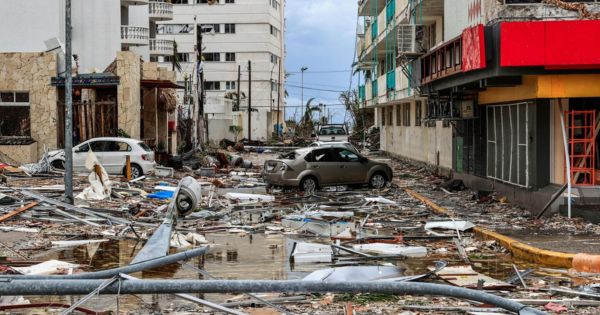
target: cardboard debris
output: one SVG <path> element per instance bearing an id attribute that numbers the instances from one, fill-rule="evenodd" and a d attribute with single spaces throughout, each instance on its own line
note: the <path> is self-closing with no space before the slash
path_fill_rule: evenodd
<path id="1" fill-rule="evenodd" d="M 476 289 L 481 282 L 483 282 L 482 288 L 488 290 L 501 290 L 514 288 L 514 286 L 506 282 L 492 278 L 477 272 L 470 266 L 458 266 L 446 267 L 436 273 L 437 276 L 446 281 L 457 286 Z M 428 269 L 433 270 L 433 267 Z"/>

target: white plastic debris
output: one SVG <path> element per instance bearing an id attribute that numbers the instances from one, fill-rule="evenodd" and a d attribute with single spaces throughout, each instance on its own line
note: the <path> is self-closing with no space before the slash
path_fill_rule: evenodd
<path id="1" fill-rule="evenodd" d="M 274 196 L 266 195 L 252 194 L 238 193 L 234 193 L 230 192 L 225 194 L 225 198 L 226 198 L 231 201 L 234 201 L 240 203 L 252 203 L 267 202 L 271 202 L 275 201 L 275 197 Z"/>
<path id="2" fill-rule="evenodd" d="M 388 204 L 393 205 L 391 204 L 396 204 L 396 202 L 386 198 L 380 196 L 378 197 L 369 197 L 365 198 L 366 201 L 370 203 L 375 203 Z"/>
<path id="3" fill-rule="evenodd" d="M 425 257 L 427 254 L 427 248 L 420 246 L 406 246 L 393 244 L 381 243 L 373 243 L 369 244 L 365 244 L 355 245 L 352 248 L 361 252 L 374 254 L 385 255 L 400 255 L 408 257 Z"/>
<path id="4" fill-rule="evenodd" d="M 427 222 L 424 227 L 424 229 L 435 234 L 437 234 L 430 230 L 436 229 L 440 229 L 451 230 L 455 231 L 458 230 L 462 232 L 473 228 L 476 225 L 468 221 L 440 221 L 438 222 Z"/>
<path id="5" fill-rule="evenodd" d="M 51 243 L 52 247 L 56 248 L 67 247 L 71 247 L 85 245 L 97 243 L 100 243 L 110 241 L 107 239 L 100 239 L 96 240 L 83 240 L 63 241 L 51 241 Z"/>
<path id="6" fill-rule="evenodd" d="M 380 281 L 388 279 L 395 279 L 404 275 L 404 269 L 396 266 L 350 266 L 346 267 L 330 268 L 315 271 L 303 278 L 302 281 L 316 281 L 331 282 L 354 281 Z"/>
<path id="7" fill-rule="evenodd" d="M 80 267 L 80 265 L 70 263 L 57 260 L 50 260 L 45 262 L 27 267 L 14 267 L 12 268 L 24 275 L 44 275 L 63 274 L 70 273 L 70 270 L 75 269 Z"/>
<path id="8" fill-rule="evenodd" d="M 300 242 L 296 242 L 293 251 L 291 255 L 295 263 L 332 263 L 333 252 L 331 246 L 322 244 Z"/>
<path id="9" fill-rule="evenodd" d="M 77 199 L 84 200 L 103 200 L 110 197 L 111 193 L 111 182 L 106 171 L 99 161 L 94 153 L 90 150 L 86 158 L 85 165 L 86 168 L 91 171 L 90 176 L 89 174 L 88 179 L 90 186 L 84 189 L 81 193 L 76 196 Z M 100 177 L 96 173 L 94 169 L 97 164 L 100 168 Z"/>
<path id="10" fill-rule="evenodd" d="M 207 244 L 209 243 L 206 238 L 202 235 L 197 233 L 191 232 L 187 234 L 185 240 L 190 243 L 193 244 Z"/>
<path id="11" fill-rule="evenodd" d="M 39 233 L 40 231 L 39 229 L 35 228 L 20 227 L 8 226 L 0 226 L 0 231 L 7 232 L 13 232 L 32 233 Z"/>
<path id="12" fill-rule="evenodd" d="M 176 233 L 172 233 L 170 241 L 170 247 L 179 249 L 191 247 L 193 245 L 187 241 L 185 236 L 181 233 L 175 232 Z"/>

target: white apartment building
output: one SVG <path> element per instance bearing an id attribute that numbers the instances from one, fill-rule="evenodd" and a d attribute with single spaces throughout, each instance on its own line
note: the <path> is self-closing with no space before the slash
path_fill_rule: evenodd
<path id="1" fill-rule="evenodd" d="M 102 71 L 114 60 L 118 51 L 131 50 L 139 54 L 145 61 L 149 61 L 150 45 L 154 40 L 150 42 L 150 25 L 156 21 L 172 17 L 171 4 L 160 1 L 138 0 L 72 0 L 72 40 L 73 54 L 79 56 L 80 73 L 88 73 Z M 3 9 L 0 13 L 0 37 L 2 41 L 0 45 L 0 52 L 42 52 L 54 47 L 47 47 L 45 41 L 55 38 L 64 44 L 65 40 L 65 0 L 30 0 L 16 1 L 0 0 Z"/>
<path id="2" fill-rule="evenodd" d="M 71 12 L 72 20 L 72 40 L 73 66 L 76 72 L 73 78 L 73 109 L 74 141 L 79 142 L 95 137 L 125 134 L 144 141 L 159 153 L 177 153 L 177 121 L 175 95 L 175 73 L 158 67 L 151 59 L 173 54 L 173 41 L 155 39 L 155 22 L 169 20 L 173 17 L 172 4 L 163 0 L 72 0 Z M 50 149 L 62 147 L 64 140 L 64 96 L 65 0 L 28 0 L 16 1 L 0 0 L 0 104 L 0 151 L 21 152 L 20 145 L 31 147 L 31 151 L 39 155 L 46 144 Z M 33 153 L 18 161 L 37 160 Z M 29 140 L 14 143 L 11 138 L 23 137 Z"/>
<path id="3" fill-rule="evenodd" d="M 228 129 L 233 125 L 241 126 L 243 130 L 239 137 L 265 141 L 271 138 L 277 123 L 283 124 L 284 118 L 284 60 L 285 56 L 284 39 L 285 22 L 284 17 L 285 0 L 173 0 L 173 21 L 158 22 L 155 31 L 158 39 L 176 41 L 178 54 L 182 70 L 177 76 L 178 83 L 183 86 L 186 77 L 191 78 L 195 83 L 197 31 L 199 27 L 202 31 L 204 85 L 206 92 L 206 100 L 204 111 L 208 126 L 208 140 L 217 142 L 225 138 L 233 140 L 234 136 Z M 248 65 L 251 61 L 251 128 L 248 127 L 249 74 Z M 235 111 L 234 102 L 230 99 L 239 88 L 241 99 L 239 110 Z M 171 67 L 171 57 L 158 56 L 155 60 L 161 62 L 163 67 Z M 241 70 L 241 79 L 238 87 L 238 66 Z M 183 105 L 183 92 L 180 92 L 179 102 Z"/>

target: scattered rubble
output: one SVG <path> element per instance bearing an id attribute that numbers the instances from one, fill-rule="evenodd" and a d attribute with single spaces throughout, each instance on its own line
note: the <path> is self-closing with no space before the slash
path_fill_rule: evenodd
<path id="1" fill-rule="evenodd" d="M 153 267 L 136 276 L 142 279 L 244 279 L 320 281 L 326 283 L 341 281 L 386 281 L 442 284 L 481 290 L 534 307 L 540 311 L 597 314 L 599 276 L 529 264 L 515 259 L 497 241 L 477 239 L 472 228 L 482 226 L 500 231 L 521 231 L 525 233 L 582 235 L 588 237 L 588 243 L 600 243 L 600 227 L 575 219 L 552 217 L 535 220 L 493 192 L 470 192 L 459 182 L 450 182 L 416 165 L 389 159 L 397 178 L 392 185 L 380 190 L 349 187 L 327 187 L 311 195 L 295 190 L 274 190 L 268 193 L 261 177 L 262 165 L 279 153 L 279 149 L 258 148 L 253 143 L 227 144 L 225 148 L 209 152 L 191 151 L 153 175 L 131 181 L 106 174 L 98 161 L 90 163 L 91 174 L 77 175 L 73 183 L 80 196 L 72 206 L 61 201 L 64 188 L 60 172 L 44 167 L 37 172 L 23 172 L 6 160 L 0 170 L 0 271 L 7 277 L 42 275 L 81 276 L 122 268 L 130 268 L 154 260 L 180 261 L 176 267 Z M 121 297 L 120 310 L 132 313 L 212 313 L 216 310 L 233 313 L 259 314 L 256 312 L 331 314 L 402 314 L 507 313 L 497 307 L 448 297 L 381 294 L 279 294 L 248 295 L 208 294 L 201 299 L 184 294 L 165 296 Z M 85 301 L 85 309 L 116 312 L 115 298 L 100 295 Z M 453 214 L 451 218 L 438 214 L 403 189 L 409 188 L 439 202 Z M 20 300 L 1 297 L 0 313 L 24 303 Z M 78 298 L 61 297 L 56 309 L 69 308 Z M 40 305 L 54 301 L 46 296 L 26 296 L 29 301 Z M 118 276 L 120 271 L 102 280 L 131 281 L 131 276 Z"/>

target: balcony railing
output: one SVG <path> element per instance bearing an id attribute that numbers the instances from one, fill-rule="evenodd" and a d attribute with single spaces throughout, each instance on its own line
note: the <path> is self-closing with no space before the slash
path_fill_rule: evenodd
<path id="1" fill-rule="evenodd" d="M 131 26 L 121 26 L 121 34 L 122 44 L 128 46 L 144 46 L 149 44 L 149 29 L 145 27 Z"/>
<path id="2" fill-rule="evenodd" d="M 133 5 L 147 5 L 149 2 L 149 0 L 121 0 L 122 5 L 126 6 Z"/>
<path id="3" fill-rule="evenodd" d="M 150 55 L 163 56 L 170 56 L 174 54 L 174 42 L 171 40 L 154 39 L 150 39 L 149 43 L 149 47 Z"/>
<path id="4" fill-rule="evenodd" d="M 149 2 L 149 18 L 156 21 L 173 20 L 173 5 L 170 3 L 154 1 Z"/>

